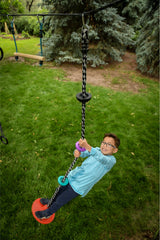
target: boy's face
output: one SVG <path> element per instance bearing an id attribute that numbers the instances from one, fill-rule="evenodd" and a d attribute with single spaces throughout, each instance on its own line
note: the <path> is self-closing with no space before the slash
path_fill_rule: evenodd
<path id="1" fill-rule="evenodd" d="M 118 151 L 118 149 L 115 145 L 115 140 L 111 137 L 106 137 L 102 140 L 104 141 L 102 142 L 100 147 L 102 154 L 107 155 L 112 155 Z"/>

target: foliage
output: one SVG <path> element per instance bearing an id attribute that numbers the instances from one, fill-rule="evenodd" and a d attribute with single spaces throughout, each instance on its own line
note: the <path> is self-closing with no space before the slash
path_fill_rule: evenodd
<path id="1" fill-rule="evenodd" d="M 137 22 L 138 22 L 140 17 L 143 15 L 144 11 L 144 7 L 147 0 L 124 0 L 118 4 L 118 13 L 124 17 L 126 22 L 131 25 L 136 29 L 137 29 Z"/>
<path id="2" fill-rule="evenodd" d="M 91 48 L 88 54 L 88 62 L 94 67 L 98 65 L 107 63 L 107 61 L 111 60 L 118 61 L 122 61 L 121 57 L 125 50 L 127 46 L 133 46 L 132 37 L 134 33 L 132 27 L 131 27 L 125 23 L 124 18 L 120 16 L 115 8 L 109 8 L 97 13 L 89 19 L 89 17 L 85 19 L 87 25 L 89 29 L 89 39 Z M 81 51 L 80 47 L 81 41 L 81 31 L 82 23 L 81 18 L 77 17 L 64 16 L 62 17 L 53 17 L 46 19 L 46 24 L 50 32 L 50 37 L 46 39 L 45 43 L 46 49 L 46 55 L 49 61 L 50 60 L 54 59 L 58 62 L 66 61 L 77 62 L 81 62 Z M 60 2 L 56 0 L 52 0 L 49 4 L 53 4 L 48 7 L 52 13 L 52 11 L 57 13 L 62 12 L 82 12 L 91 10 L 96 9 L 103 6 L 102 2 L 98 0 L 96 1 L 69 1 L 65 0 Z M 48 5 L 48 1 L 43 1 L 47 3 Z M 91 20 L 88 23 L 87 20 Z"/>
<path id="3" fill-rule="evenodd" d="M 22 31 L 22 36 L 25 38 L 30 38 L 30 34 L 29 36 L 28 32 Z"/>
<path id="4" fill-rule="evenodd" d="M 22 0 L 23 2 L 24 7 L 25 5 L 25 12 L 30 13 L 37 13 L 37 12 L 39 13 L 43 8 L 42 9 L 42 4 L 43 0 Z"/>
<path id="5" fill-rule="evenodd" d="M 5 14 L 2 16 L 0 16 L 0 30 L 3 29 L 4 22 L 8 20 L 6 15 L 12 13 L 22 13 L 24 10 L 22 3 L 22 1 L 16 0 L 1 0 L 0 3 L 0 14 Z"/>
<path id="6" fill-rule="evenodd" d="M 27 18 L 25 16 L 23 17 L 19 17 L 15 19 L 15 22 L 16 28 L 18 32 L 18 33 L 22 33 L 22 31 L 24 31 L 28 33 L 30 35 L 39 36 L 40 27 L 39 24 L 38 19 L 35 17 L 29 16 L 31 17 Z"/>
<path id="7" fill-rule="evenodd" d="M 23 53 L 36 55 L 37 53 L 37 56 L 40 51 L 39 44 L 40 43 L 39 38 L 34 37 L 30 37 L 30 39 L 24 40 L 17 40 L 17 45 L 18 51 Z M 14 41 L 9 39 L 4 39 L 0 38 L 0 45 L 2 48 L 3 49 L 5 58 L 11 57 L 15 51 L 15 48 Z M 12 35 L 8 35 L 10 36 L 8 37 L 12 39 Z M 26 59 L 26 61 L 29 61 L 31 59 Z"/>
<path id="8" fill-rule="evenodd" d="M 159 151 L 158 146 L 158 116 L 159 112 L 158 105 L 158 82 L 154 82 L 149 78 L 143 78 L 144 83 L 147 88 L 145 92 L 136 95 L 126 92 L 114 91 L 96 86 L 87 85 L 87 89 L 91 92 L 92 98 L 86 107 L 86 137 L 91 146 L 99 146 L 105 131 L 117 133 L 121 140 L 121 145 L 116 156 L 117 162 L 113 169 L 83 198 L 79 197 L 59 210 L 56 214 L 54 222 L 49 225 L 43 226 L 36 222 L 31 213 L 31 205 L 36 198 L 43 197 L 51 197 L 58 185 L 57 180 L 58 176 L 64 174 L 73 160 L 74 143 L 81 137 L 81 104 L 77 101 L 75 96 L 81 89 L 81 83 L 67 81 L 64 72 L 57 69 L 32 66 L 21 63 L 0 62 L 0 63 L 1 117 L 3 131 L 9 142 L 8 146 L 1 143 L 0 171 L 1 189 L 0 203 L 1 218 L 0 231 L 1 239 L 6 240 L 50 239 L 63 240 L 99 240 L 103 239 L 112 240 L 145 239 L 148 231 L 153 236 L 158 228 L 158 213 L 159 209 L 158 180 L 159 167 L 158 156 Z M 82 160 L 78 159 L 77 165 L 81 164 Z M 140 82 L 142 79 L 137 76 Z"/>
<path id="9" fill-rule="evenodd" d="M 159 19 L 160 21 L 159 14 L 159 4 L 158 0 L 154 1 L 149 0 L 147 5 L 146 6 L 146 11 L 140 21 L 141 27 L 140 33 L 137 42 L 137 46 L 136 51 L 138 67 L 139 68 L 141 72 L 151 74 L 149 75 L 155 76 L 157 77 L 159 73 Z"/>

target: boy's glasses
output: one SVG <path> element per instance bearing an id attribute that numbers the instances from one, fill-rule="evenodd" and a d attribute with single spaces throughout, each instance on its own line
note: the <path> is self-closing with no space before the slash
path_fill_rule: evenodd
<path id="1" fill-rule="evenodd" d="M 103 142 L 100 143 L 106 146 L 106 147 L 109 146 L 115 148 L 117 148 L 115 146 L 109 143 Z"/>

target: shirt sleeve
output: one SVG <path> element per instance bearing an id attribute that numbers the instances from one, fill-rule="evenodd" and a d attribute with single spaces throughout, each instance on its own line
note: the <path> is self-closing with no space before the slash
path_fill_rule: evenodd
<path id="1" fill-rule="evenodd" d="M 90 154 L 91 155 L 98 161 L 102 164 L 109 170 L 111 169 L 116 162 L 116 160 L 114 156 L 110 155 L 106 155 L 102 154 L 99 148 L 92 148 Z"/>
<path id="2" fill-rule="evenodd" d="M 87 150 L 83 152 L 82 151 L 80 157 L 84 158 L 90 156 L 91 154 L 91 152 L 90 152 Z"/>
<path id="3" fill-rule="evenodd" d="M 87 150 L 83 152 L 82 151 L 80 157 L 85 158 L 85 157 L 94 156 L 95 152 L 95 149 L 97 149 L 92 147 L 91 150 L 91 152 L 90 152 Z"/>

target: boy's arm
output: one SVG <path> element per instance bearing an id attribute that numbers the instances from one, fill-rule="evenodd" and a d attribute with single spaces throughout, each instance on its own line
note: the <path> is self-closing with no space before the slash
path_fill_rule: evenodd
<path id="1" fill-rule="evenodd" d="M 86 151 L 82 152 L 81 152 L 76 149 L 75 148 L 74 155 L 74 156 L 78 158 L 79 157 L 80 157 L 84 158 L 89 156 L 92 148 L 87 142 L 86 139 L 80 139 L 79 142 L 79 146 L 86 149 Z"/>
<path id="2" fill-rule="evenodd" d="M 88 151 L 91 152 L 92 147 L 89 145 L 86 139 L 80 139 L 79 142 L 80 147 L 84 148 Z"/>
<path id="3" fill-rule="evenodd" d="M 81 152 L 79 152 L 76 148 L 74 152 L 74 157 L 78 158 L 81 154 Z"/>

